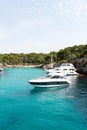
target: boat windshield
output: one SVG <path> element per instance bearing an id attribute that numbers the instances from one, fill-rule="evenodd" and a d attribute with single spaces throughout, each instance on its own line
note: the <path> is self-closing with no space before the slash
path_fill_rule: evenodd
<path id="1" fill-rule="evenodd" d="M 58 78 L 62 78 L 64 77 L 57 75 L 52 76 L 50 77 L 51 79 Z"/>
<path id="2" fill-rule="evenodd" d="M 48 78 L 52 79 L 57 78 L 63 78 L 63 76 L 57 75 L 48 75 L 43 78 Z"/>

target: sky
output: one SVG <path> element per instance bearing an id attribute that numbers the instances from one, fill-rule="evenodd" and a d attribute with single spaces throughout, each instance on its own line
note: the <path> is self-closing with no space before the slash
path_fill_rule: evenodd
<path id="1" fill-rule="evenodd" d="M 0 53 L 33 53 L 31 52 L 40 53 L 48 53 L 52 51 L 60 51 L 58 50 L 63 49 L 66 47 L 75 46 L 73 45 L 87 44 L 87 0 L 0 0 Z"/>

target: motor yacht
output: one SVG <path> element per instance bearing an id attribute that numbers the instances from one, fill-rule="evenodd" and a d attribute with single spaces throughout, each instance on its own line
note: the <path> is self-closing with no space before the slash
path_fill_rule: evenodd
<path id="1" fill-rule="evenodd" d="M 57 74 L 61 76 L 71 76 L 79 74 L 76 72 L 76 69 L 72 63 L 62 63 L 58 68 L 54 68 L 54 70 L 50 71 L 49 70 L 49 75 L 53 75 Z"/>
<path id="2" fill-rule="evenodd" d="M 63 77 L 62 77 L 58 75 L 47 76 L 49 75 L 45 76 L 47 77 L 43 77 L 35 79 L 29 81 L 29 83 L 35 87 L 45 87 L 43 88 L 51 87 L 55 87 L 64 86 L 68 86 L 70 83 L 68 80 Z"/>

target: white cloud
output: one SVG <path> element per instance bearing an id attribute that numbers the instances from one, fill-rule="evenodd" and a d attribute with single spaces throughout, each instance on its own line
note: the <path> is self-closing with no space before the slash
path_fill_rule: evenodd
<path id="1" fill-rule="evenodd" d="M 22 20 L 24 21 L 20 21 L 18 24 L 18 25 L 20 29 L 29 28 L 34 25 L 33 24 L 33 23 L 28 21 Z"/>
<path id="2" fill-rule="evenodd" d="M 86 17 L 87 15 L 87 2 L 84 0 L 72 0 L 74 1 L 70 0 L 65 1 L 67 0 L 61 0 L 61 2 L 59 2 L 57 12 L 59 12 L 60 17 L 62 17 L 74 20 L 79 20 L 80 19 L 81 20 L 84 16 L 85 18 L 86 19 L 85 15 Z"/>
<path id="3" fill-rule="evenodd" d="M 7 32 L 0 32 L 0 39 L 7 38 L 9 35 Z"/>
<path id="4" fill-rule="evenodd" d="M 53 22 L 51 21 L 50 20 L 46 18 L 45 20 L 43 19 L 36 19 L 26 20 L 22 20 L 17 23 L 17 28 L 20 29 L 29 29 L 27 30 L 32 29 L 34 29 L 32 30 L 39 28 L 41 27 L 39 26 L 44 27 L 42 26 L 47 25 Z"/>

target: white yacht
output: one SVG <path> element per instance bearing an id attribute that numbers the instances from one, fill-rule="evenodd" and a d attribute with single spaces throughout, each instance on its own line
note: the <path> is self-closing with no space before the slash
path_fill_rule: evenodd
<path id="1" fill-rule="evenodd" d="M 47 73 L 52 73 L 57 71 L 58 69 L 59 71 L 59 67 L 54 67 L 56 68 L 45 69 Z"/>
<path id="2" fill-rule="evenodd" d="M 52 71 L 49 71 L 49 75 L 52 75 L 57 74 L 61 76 L 71 76 L 79 74 L 76 72 L 76 69 L 72 63 L 63 63 L 57 68 L 52 69 Z"/>
<path id="3" fill-rule="evenodd" d="M 49 76 L 36 79 L 30 80 L 29 83 L 35 87 L 43 87 L 41 88 L 45 87 L 43 88 L 52 87 L 60 87 L 58 86 L 63 87 L 67 86 L 71 83 L 66 79 L 57 75 L 51 75 L 53 76 Z"/>

